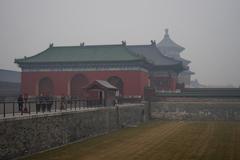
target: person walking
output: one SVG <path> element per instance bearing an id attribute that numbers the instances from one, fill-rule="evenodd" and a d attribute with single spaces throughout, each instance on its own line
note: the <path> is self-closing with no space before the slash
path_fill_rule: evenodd
<path id="1" fill-rule="evenodd" d="M 51 110 L 53 103 L 53 97 L 49 95 L 46 96 L 47 104 L 47 111 L 50 112 L 51 112 Z"/>
<path id="2" fill-rule="evenodd" d="M 60 110 L 66 109 L 65 108 L 65 102 L 66 100 L 64 95 L 62 95 L 60 99 Z"/>
<path id="3" fill-rule="evenodd" d="M 23 107 L 23 103 L 24 103 L 22 94 L 21 93 L 18 97 L 17 102 L 18 100 L 18 104 L 19 112 L 22 112 Z"/>

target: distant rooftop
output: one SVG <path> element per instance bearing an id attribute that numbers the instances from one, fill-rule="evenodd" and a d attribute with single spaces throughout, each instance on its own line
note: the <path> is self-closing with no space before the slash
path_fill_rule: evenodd
<path id="1" fill-rule="evenodd" d="M 21 82 L 21 73 L 16 71 L 8 70 L 0 69 L 0 81 L 3 82 L 19 83 Z"/>
<path id="2" fill-rule="evenodd" d="M 155 44 L 150 44 L 152 45 L 128 45 L 127 47 L 132 51 L 140 55 L 145 57 L 155 65 L 173 65 L 181 63 L 181 61 L 175 60 L 164 55 L 158 50 Z"/>
<path id="3" fill-rule="evenodd" d="M 165 33 L 164 37 L 157 45 L 157 46 L 159 49 L 163 54 L 167 54 L 168 51 L 175 50 L 175 51 L 180 53 L 181 52 L 185 49 L 185 48 L 179 45 L 172 40 L 169 35 L 168 30 L 169 29 L 165 29 Z"/>
<path id="4" fill-rule="evenodd" d="M 165 56 L 157 49 L 155 41 L 151 41 L 151 44 L 147 45 L 126 45 L 126 41 L 122 41 L 122 44 L 104 45 L 85 45 L 82 43 L 78 46 L 53 46 L 53 44 L 50 44 L 49 48 L 38 54 L 30 57 L 25 57 L 21 59 L 15 59 L 15 63 L 21 64 L 36 63 L 55 63 L 64 62 L 68 63 L 77 62 L 115 62 L 122 61 L 120 62 L 131 61 L 145 61 L 152 64 L 160 66 L 161 65 L 172 65 L 181 64 L 182 62 L 169 57 Z"/>
<path id="5" fill-rule="evenodd" d="M 45 62 L 43 63 L 50 62 L 89 62 L 112 61 L 110 62 L 119 61 L 131 61 L 140 60 L 143 58 L 141 57 L 136 55 L 129 50 L 123 45 L 96 45 L 82 46 L 84 45 L 76 46 L 58 46 L 56 47 L 51 44 L 48 49 L 38 54 L 33 56 L 15 60 L 16 63 L 40 63 Z"/>
<path id="6" fill-rule="evenodd" d="M 172 58 L 176 60 L 181 61 L 186 67 L 190 62 L 191 64 L 191 61 L 183 58 L 180 55 L 180 54 L 184 49 L 185 51 L 185 48 L 181 46 L 176 43 L 170 38 L 168 29 L 165 29 L 165 33 L 164 37 L 157 45 L 158 50 L 162 52 L 164 55 Z M 190 71 L 187 73 L 191 74 L 195 74 L 196 73 Z M 186 71 L 185 72 L 186 74 Z"/>

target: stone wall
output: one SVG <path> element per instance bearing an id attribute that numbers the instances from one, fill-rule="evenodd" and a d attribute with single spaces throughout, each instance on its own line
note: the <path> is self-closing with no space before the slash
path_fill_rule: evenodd
<path id="1" fill-rule="evenodd" d="M 155 118 L 165 120 L 202 120 L 206 121 L 211 120 L 240 120 L 240 101 L 231 102 L 229 101 L 200 101 L 196 102 L 152 102 L 151 105 L 151 114 L 152 118 Z"/>
<path id="2" fill-rule="evenodd" d="M 139 104 L 135 105 L 128 105 L 116 107 L 101 108 L 93 109 L 86 111 L 79 111 L 60 113 L 56 113 L 45 115 L 40 116 L 22 117 L 17 118 L 5 119 L 0 121 L 0 159 L 10 159 L 25 155 L 35 153 L 44 150 L 70 143 L 84 138 L 102 134 L 118 129 L 124 126 L 135 125 L 147 120 L 148 118 L 148 107 L 143 104 Z"/>

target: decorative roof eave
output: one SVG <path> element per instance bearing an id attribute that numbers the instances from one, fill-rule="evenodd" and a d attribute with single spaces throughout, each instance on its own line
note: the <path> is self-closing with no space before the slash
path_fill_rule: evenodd
<path id="1" fill-rule="evenodd" d="M 168 70 L 173 70 L 178 73 L 182 72 L 189 69 L 188 66 L 184 66 L 180 61 L 180 63 L 173 65 L 161 65 L 155 66 L 154 65 L 153 70 L 165 70 L 170 69 Z"/>
<path id="2" fill-rule="evenodd" d="M 124 63 L 134 63 L 132 62 L 139 63 L 149 63 L 143 59 L 138 59 L 140 60 L 136 60 L 120 61 L 88 61 L 90 62 L 82 61 L 84 62 L 79 61 L 65 62 L 61 61 L 57 62 L 28 62 L 16 61 L 15 59 L 15 63 L 19 65 L 19 66 L 30 65 L 47 65 L 45 64 L 50 65 L 69 65 L 86 64 L 110 64 L 115 63 L 119 64 Z"/>
<path id="3" fill-rule="evenodd" d="M 25 61 L 27 62 L 21 61 L 15 61 L 15 63 L 20 64 L 69 64 L 76 63 L 74 64 L 79 63 L 105 63 L 120 62 L 135 62 L 144 61 L 142 60 L 126 60 L 124 61 L 54 61 L 56 62 L 48 61 L 43 61 L 29 62 Z"/>
<path id="4" fill-rule="evenodd" d="M 176 57 L 173 59 L 180 61 L 181 61 L 185 64 L 187 64 L 191 63 L 191 61 L 181 57 L 177 57 L 176 59 Z"/>
<path id="5" fill-rule="evenodd" d="M 194 75 L 196 73 L 189 70 L 186 70 L 182 72 L 183 74 Z"/>
<path id="6" fill-rule="evenodd" d="M 70 64 L 75 63 L 111 63 L 115 62 L 113 63 L 124 62 L 136 62 L 147 61 L 146 59 L 130 60 L 120 60 L 104 61 L 54 61 L 56 62 L 50 61 L 38 61 L 32 62 L 24 61 L 24 59 L 15 59 L 14 63 L 19 64 L 65 64 L 72 63 Z"/>
<path id="7" fill-rule="evenodd" d="M 165 50 L 170 50 L 175 51 L 179 53 L 183 52 L 185 49 L 184 47 L 178 46 L 180 47 L 172 46 L 165 46 L 161 44 L 162 40 L 161 42 L 157 44 L 157 46 L 161 52 L 165 53 Z"/>
<path id="8" fill-rule="evenodd" d="M 26 71 L 26 69 L 29 70 L 40 70 L 44 69 L 45 71 L 48 67 L 50 71 L 51 70 L 60 70 L 64 68 L 64 70 L 70 70 L 74 69 L 74 68 L 78 70 L 80 69 L 84 70 L 93 69 L 104 69 L 109 70 L 109 68 L 113 68 L 115 69 L 117 68 L 126 70 L 125 69 L 127 68 L 132 69 L 138 67 L 136 68 L 141 68 L 144 70 L 150 70 L 148 69 L 152 68 L 152 64 L 150 64 L 144 61 L 132 61 L 124 62 L 121 61 L 117 62 L 103 62 L 97 63 L 91 62 L 92 63 L 87 62 L 83 63 L 76 62 L 78 63 L 31 63 L 33 64 L 27 63 L 23 64 L 19 64 L 19 67 Z"/>

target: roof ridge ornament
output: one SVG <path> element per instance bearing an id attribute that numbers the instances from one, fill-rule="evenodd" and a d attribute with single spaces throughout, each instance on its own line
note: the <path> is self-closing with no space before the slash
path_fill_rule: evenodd
<path id="1" fill-rule="evenodd" d="M 165 33 L 164 37 L 169 37 L 169 29 L 167 28 L 165 29 Z"/>
<path id="2" fill-rule="evenodd" d="M 79 44 L 81 45 L 79 46 L 84 47 L 85 43 L 83 42 Z"/>
<path id="3" fill-rule="evenodd" d="M 54 44 L 52 43 L 50 43 L 49 46 L 49 48 L 52 48 Z"/>
<path id="4" fill-rule="evenodd" d="M 156 41 L 155 40 L 151 40 L 151 44 L 152 46 L 156 46 Z"/>
<path id="5" fill-rule="evenodd" d="M 123 46 L 126 46 L 126 41 L 121 41 Z"/>

